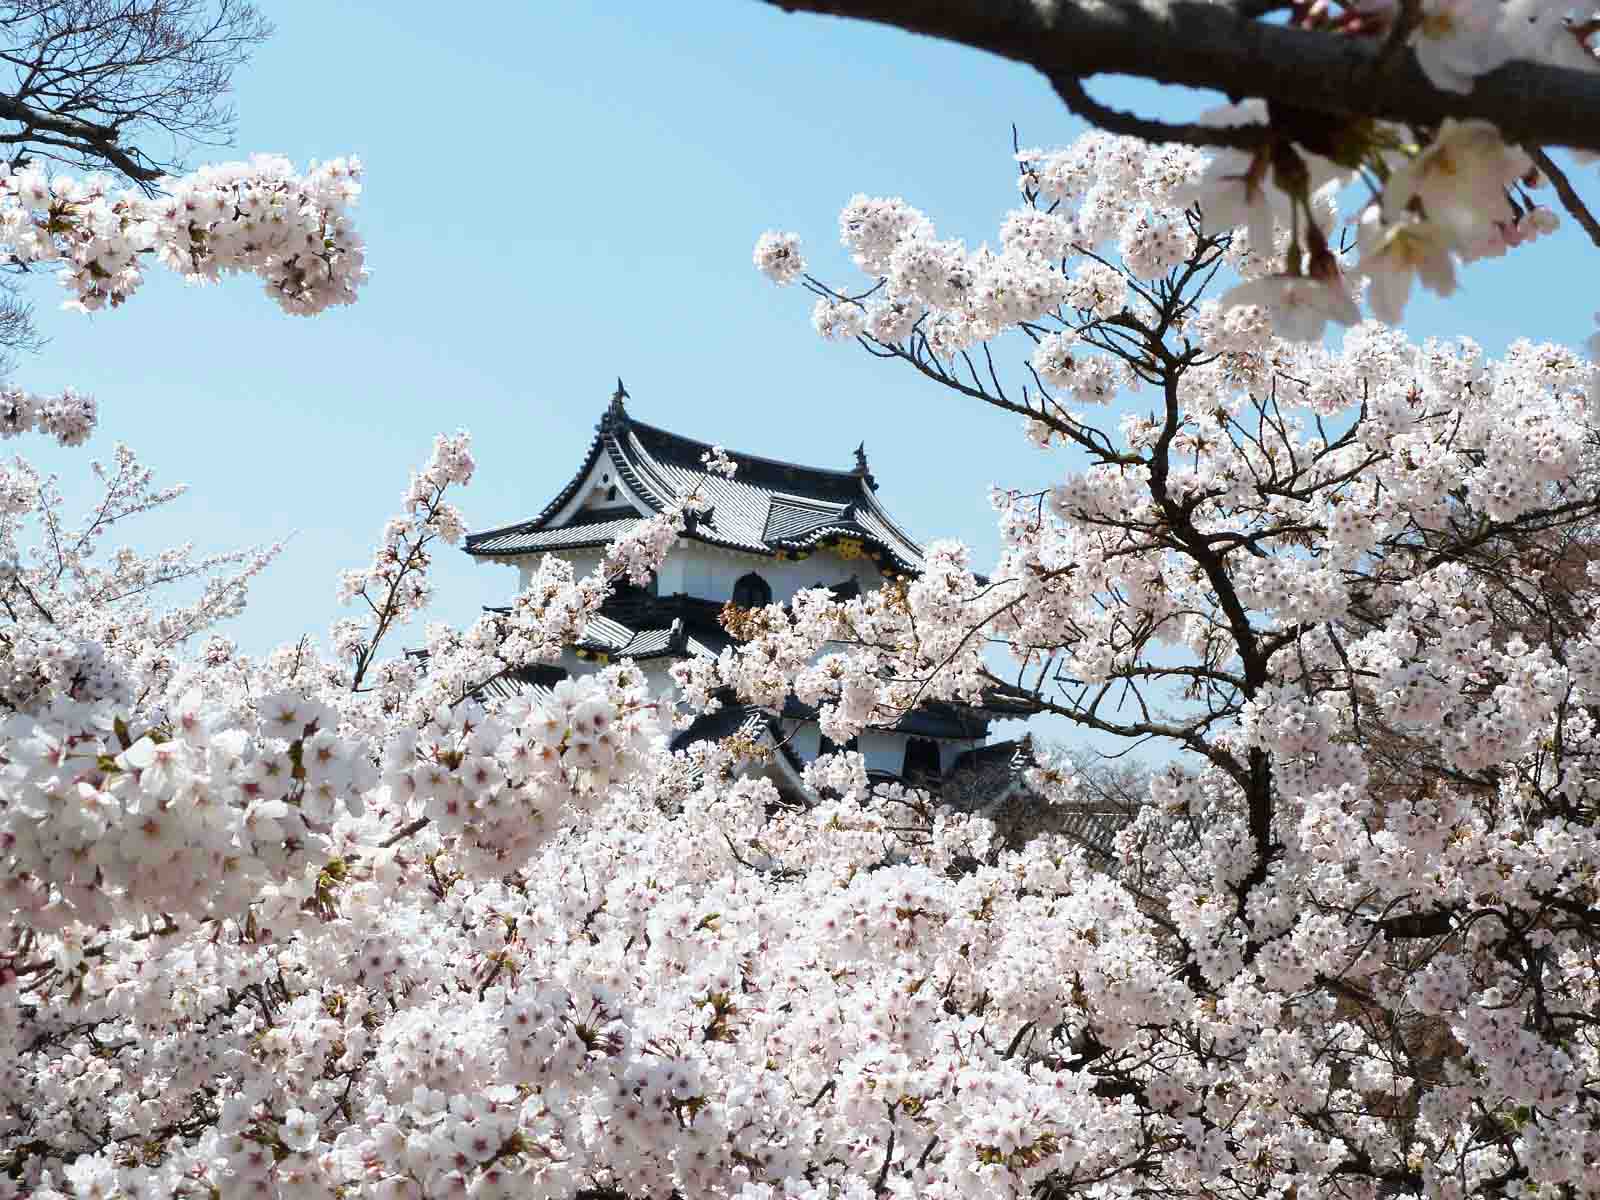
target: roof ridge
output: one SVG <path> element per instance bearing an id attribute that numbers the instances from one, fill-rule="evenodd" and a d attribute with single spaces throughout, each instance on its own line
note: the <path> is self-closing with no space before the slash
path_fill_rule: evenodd
<path id="1" fill-rule="evenodd" d="M 549 503 L 534 516 L 495 528 L 468 533 L 463 546 L 469 551 L 475 542 L 492 536 L 516 532 L 530 532 L 535 530 L 564 506 L 571 498 L 588 474 L 603 448 L 604 432 L 602 426 L 597 426 L 590 438 L 581 464 L 577 472 Z"/>
<path id="2" fill-rule="evenodd" d="M 743 460 L 757 464 L 832 476 L 840 478 L 862 480 L 862 476 L 857 469 L 841 469 L 817 466 L 721 447 L 730 459 Z M 638 420 L 627 413 L 623 418 L 629 426 L 667 439 L 705 448 L 708 452 L 718 445 Z"/>
<path id="3" fill-rule="evenodd" d="M 630 432 L 632 423 L 624 416 L 622 420 L 604 427 L 603 437 L 614 468 L 644 504 L 656 512 L 662 511 L 667 501 L 679 499 L 679 492 L 670 479 L 666 478 L 649 450 L 641 444 L 642 455 L 636 454 L 625 441 L 623 435 Z"/>
<path id="4" fill-rule="evenodd" d="M 866 492 L 869 511 L 894 533 L 917 550 L 920 556 L 925 553 L 925 545 L 912 535 L 902 524 L 895 520 L 878 498 L 875 489 Z"/>

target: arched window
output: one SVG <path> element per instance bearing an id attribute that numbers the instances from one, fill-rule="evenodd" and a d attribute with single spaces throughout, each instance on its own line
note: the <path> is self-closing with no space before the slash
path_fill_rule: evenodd
<path id="1" fill-rule="evenodd" d="M 931 739 L 911 738 L 906 743 L 903 771 L 903 777 L 909 780 L 917 778 L 939 777 L 940 773 L 940 750 L 937 742 Z"/>
<path id="2" fill-rule="evenodd" d="M 751 572 L 738 579 L 734 586 L 731 600 L 734 605 L 744 608 L 757 608 L 770 604 L 772 600 L 772 588 L 759 574 Z"/>

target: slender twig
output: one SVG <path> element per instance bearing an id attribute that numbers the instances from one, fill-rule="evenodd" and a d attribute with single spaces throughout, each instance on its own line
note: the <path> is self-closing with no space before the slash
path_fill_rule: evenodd
<path id="1" fill-rule="evenodd" d="M 1541 147 L 1530 145 L 1525 147 L 1536 166 L 1550 181 L 1567 212 L 1582 226 L 1596 246 L 1600 248 L 1600 223 L 1588 209 L 1565 173 L 1555 163 L 1547 151 Z"/>
<path id="2" fill-rule="evenodd" d="M 1047 73 L 1047 77 L 1057 95 L 1071 112 L 1103 130 L 1154 142 L 1180 142 L 1198 146 L 1254 151 L 1267 142 L 1271 135 L 1270 127 L 1259 123 L 1213 127 L 1190 123 L 1175 124 L 1142 117 L 1104 105 L 1090 97 L 1078 77 Z"/>
<path id="3" fill-rule="evenodd" d="M 403 827 L 390 837 L 380 844 L 380 849 L 386 849 L 391 847 L 425 827 L 430 823 L 430 819 L 426 817 L 419 817 Z"/>

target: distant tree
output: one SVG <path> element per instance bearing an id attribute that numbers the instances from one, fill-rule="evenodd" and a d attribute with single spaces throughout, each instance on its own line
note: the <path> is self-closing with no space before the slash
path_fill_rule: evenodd
<path id="1" fill-rule="evenodd" d="M 235 114 L 229 101 L 233 72 L 272 31 L 255 7 L 244 0 L 21 0 L 0 4 L 0 150 L 12 171 L 41 161 L 112 173 L 151 192 L 163 176 L 181 167 L 185 150 L 192 145 L 221 145 L 232 141 Z M 0 376 L 8 372 L 16 355 L 36 348 L 39 340 L 30 305 L 15 278 L 24 268 L 12 261 L 0 279 Z"/>
<path id="2" fill-rule="evenodd" d="M 235 116 L 229 101 L 233 72 L 272 31 L 253 5 L 239 0 L 32 0 L 0 4 L 0 58 L 10 70 L 0 87 L 0 144 L 7 145 L 12 168 L 41 157 L 88 170 L 107 169 L 147 187 L 180 165 L 187 145 L 220 145 L 232 140 Z"/>

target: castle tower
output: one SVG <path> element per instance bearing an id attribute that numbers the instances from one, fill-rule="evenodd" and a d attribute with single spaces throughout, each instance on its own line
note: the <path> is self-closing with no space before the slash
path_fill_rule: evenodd
<path id="1" fill-rule="evenodd" d="M 649 589 L 619 589 L 555 668 L 533 668 L 499 687 L 547 686 L 564 674 L 578 674 L 624 658 L 633 660 L 661 690 L 672 662 L 688 655 L 717 655 L 733 641 L 719 620 L 723 607 L 785 603 L 799 591 L 823 585 L 845 596 L 918 574 L 924 561 L 921 548 L 884 509 L 862 445 L 849 469 L 814 467 L 743 452 L 727 452 L 738 468 L 731 480 L 709 471 L 703 460 L 713 445 L 636 420 L 626 407 L 627 394 L 620 380 L 580 464 L 564 487 L 532 518 L 467 536 L 465 551 L 479 560 L 518 567 L 519 589 L 527 584 L 545 553 L 565 558 L 580 577 L 596 567 L 607 545 L 676 500 L 695 493 L 711 506 L 695 516 Z M 861 751 L 870 775 L 921 783 L 938 783 L 969 753 L 986 744 L 990 719 L 1023 713 L 935 702 L 906 714 L 893 725 L 865 730 L 851 748 Z M 798 768 L 825 749 L 813 711 L 791 698 L 780 713 L 731 704 L 679 735 L 674 747 L 705 737 L 724 737 L 740 729 L 772 742 L 782 789 L 798 787 Z"/>

